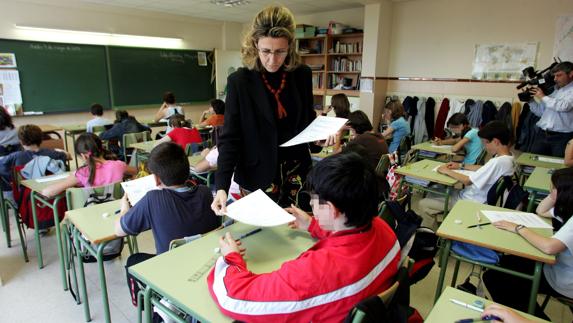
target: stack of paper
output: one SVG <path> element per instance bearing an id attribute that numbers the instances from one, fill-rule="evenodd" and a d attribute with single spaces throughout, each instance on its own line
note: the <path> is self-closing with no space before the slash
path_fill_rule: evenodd
<path id="1" fill-rule="evenodd" d="M 541 218 L 535 214 L 531 213 L 520 212 L 504 211 L 494 211 L 484 210 L 480 212 L 485 215 L 491 222 L 495 222 L 505 220 L 516 224 L 520 224 L 525 226 L 529 228 L 546 228 L 550 229 L 553 227 Z"/>
<path id="2" fill-rule="evenodd" d="M 327 139 L 329 135 L 334 135 L 346 123 L 348 119 L 332 117 L 319 116 L 308 126 L 300 133 L 296 136 L 280 146 L 285 147 L 311 142 Z"/>
<path id="3" fill-rule="evenodd" d="M 295 217 L 290 214 L 278 205 L 261 190 L 260 189 L 236 201 L 227 207 L 227 213 L 226 215 L 237 221 L 255 226 L 268 227 L 284 224 L 294 221 Z"/>

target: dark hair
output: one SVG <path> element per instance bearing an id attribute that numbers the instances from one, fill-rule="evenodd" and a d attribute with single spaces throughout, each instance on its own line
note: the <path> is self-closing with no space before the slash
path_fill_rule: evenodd
<path id="1" fill-rule="evenodd" d="M 103 115 L 103 107 L 101 104 L 95 103 L 90 108 L 91 113 L 92 115 L 101 116 Z"/>
<path id="2" fill-rule="evenodd" d="M 215 99 L 211 101 L 210 100 L 210 104 L 213 108 L 215 112 L 215 114 L 223 115 L 225 110 L 225 102 L 219 99 Z"/>
<path id="3" fill-rule="evenodd" d="M 168 104 L 175 104 L 176 101 L 175 96 L 173 92 L 165 92 L 163 96 L 163 101 Z"/>
<path id="4" fill-rule="evenodd" d="M 363 111 L 358 110 L 353 112 L 348 115 L 348 120 L 347 125 L 351 127 L 359 134 L 363 134 L 365 132 L 370 131 L 374 128 L 373 127 L 368 117 Z"/>
<path id="5" fill-rule="evenodd" d="M 391 100 L 385 105 L 385 109 L 391 110 L 391 114 L 392 120 L 396 120 L 405 115 L 405 111 L 401 102 L 397 100 Z"/>
<path id="6" fill-rule="evenodd" d="M 98 136 L 92 133 L 82 133 L 76 140 L 74 148 L 77 154 L 88 154 L 87 165 L 83 167 L 88 167 L 89 172 L 88 184 L 93 185 L 97 165 L 95 158 L 103 158 L 104 152 L 102 141 Z"/>
<path id="7" fill-rule="evenodd" d="M 498 139 L 502 145 L 509 145 L 511 140 L 511 133 L 509 129 L 505 123 L 501 121 L 495 120 L 487 123 L 482 129 L 478 131 L 478 136 L 483 139 L 490 141 L 494 139 Z"/>
<path id="8" fill-rule="evenodd" d="M 376 178 L 378 185 L 378 202 L 382 202 L 388 194 L 389 190 L 389 186 L 388 182 L 384 176 L 379 174 L 376 170 L 378 163 L 375 165 L 372 164 L 371 158 L 368 150 L 363 145 L 359 144 L 354 141 L 350 141 L 342 149 L 341 153 L 344 154 L 352 153 L 357 154 L 366 162 L 373 166 L 376 174 Z"/>
<path id="9" fill-rule="evenodd" d="M 567 74 L 573 71 L 573 63 L 568 61 L 564 61 L 559 63 L 551 69 L 551 73 L 554 74 L 559 71 L 562 71 Z"/>
<path id="10" fill-rule="evenodd" d="M 460 125 L 469 126 L 469 121 L 467 117 L 464 113 L 454 113 L 447 122 L 447 126 L 458 126 Z M 464 137 L 467 132 L 469 132 L 470 128 L 466 127 L 467 128 L 463 130 L 460 137 Z"/>
<path id="11" fill-rule="evenodd" d="M 345 225 L 360 227 L 370 223 L 377 212 L 378 185 L 374 169 L 361 157 L 355 153 L 343 153 L 328 157 L 317 163 L 308 175 L 307 184 L 311 193 L 318 195 L 320 201 L 326 201 L 331 202 L 339 211 L 344 213 L 347 219 Z"/>
<path id="12" fill-rule="evenodd" d="M 187 155 L 181 146 L 173 142 L 166 142 L 160 144 L 151 150 L 148 162 L 148 168 L 150 172 L 158 176 L 162 183 L 167 186 L 182 185 L 185 183 L 189 175 L 189 163 Z"/>
<path id="13" fill-rule="evenodd" d="M 116 113 L 116 118 L 115 122 L 117 123 L 122 121 L 123 120 L 129 118 L 129 115 L 127 111 L 125 110 L 117 110 Z"/>
<path id="14" fill-rule="evenodd" d="M 557 191 L 557 196 L 554 207 L 554 215 L 562 218 L 565 224 L 573 214 L 573 167 L 568 168 L 559 169 L 554 171 L 551 177 L 551 181 L 554 187 Z"/>
<path id="15" fill-rule="evenodd" d="M 40 127 L 36 125 L 24 125 L 19 127 L 18 132 L 18 137 L 22 145 L 26 146 L 35 145 L 40 146 L 42 142 L 43 133 Z"/>
<path id="16" fill-rule="evenodd" d="M 190 126 L 189 124 L 183 115 L 179 114 L 173 114 L 169 119 L 169 125 L 174 128 L 188 127 Z"/>
<path id="17" fill-rule="evenodd" d="M 6 130 L 6 128 L 14 129 L 14 127 L 11 116 L 8 114 L 4 107 L 0 106 L 0 130 Z"/>
<path id="18" fill-rule="evenodd" d="M 331 106 L 333 107 L 336 117 L 344 118 L 348 118 L 348 117 L 350 113 L 350 104 L 348 99 L 346 95 L 342 93 L 338 93 L 340 94 L 335 94 L 331 99 Z"/>

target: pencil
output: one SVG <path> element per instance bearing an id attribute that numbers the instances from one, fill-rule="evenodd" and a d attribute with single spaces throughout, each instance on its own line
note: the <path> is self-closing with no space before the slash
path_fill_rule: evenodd
<path id="1" fill-rule="evenodd" d="M 490 222 L 486 222 L 488 223 L 483 223 L 471 225 L 466 228 L 472 228 L 480 226 L 484 226 L 489 225 L 492 223 Z"/>

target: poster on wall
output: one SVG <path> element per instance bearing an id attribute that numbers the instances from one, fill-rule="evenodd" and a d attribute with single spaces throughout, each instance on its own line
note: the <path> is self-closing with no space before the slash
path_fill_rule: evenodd
<path id="1" fill-rule="evenodd" d="M 557 19 L 554 45 L 553 56 L 559 58 L 563 61 L 568 61 L 573 62 L 573 16 L 561 16 Z"/>
<path id="2" fill-rule="evenodd" d="M 530 43 L 498 44 L 477 44 L 475 47 L 475 52 L 472 75 L 472 79 L 483 80 L 520 80 L 522 77 L 522 70 L 529 66 L 535 67 L 538 51 L 538 42 L 532 42 Z"/>
<path id="3" fill-rule="evenodd" d="M 16 61 L 15 54 L 11 53 L 0 53 L 0 68 L 16 68 Z"/>
<path id="4" fill-rule="evenodd" d="M 7 111 L 11 115 L 15 115 L 17 111 L 21 109 L 22 105 L 22 97 L 21 93 L 19 75 L 17 70 L 0 70 L 0 82 L 2 105 Z"/>

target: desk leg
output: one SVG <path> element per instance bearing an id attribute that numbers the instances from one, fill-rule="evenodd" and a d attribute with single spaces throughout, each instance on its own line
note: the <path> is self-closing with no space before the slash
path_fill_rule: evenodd
<path id="1" fill-rule="evenodd" d="M 68 151 L 68 145 L 67 138 L 70 134 L 71 133 L 67 130 L 64 130 L 64 140 L 65 150 Z"/>
<path id="2" fill-rule="evenodd" d="M 53 203 L 51 207 L 53 211 L 54 220 L 54 224 L 56 232 L 57 244 L 58 252 L 60 263 L 61 278 L 62 278 L 64 290 L 68 290 L 67 282 L 66 278 L 65 269 L 64 254 L 63 250 L 61 233 L 60 226 L 58 210 L 57 206 L 59 201 L 62 199 L 62 195 L 55 197 Z"/>
<path id="3" fill-rule="evenodd" d="M 84 265 L 82 255 L 80 240 L 80 234 L 77 228 L 73 228 L 73 233 L 78 261 L 78 266 L 80 278 L 80 284 L 82 296 L 84 300 L 84 311 L 86 322 L 90 322 L 91 321 L 89 305 L 89 300 L 87 296 L 87 288 L 85 278 Z"/>
<path id="4" fill-rule="evenodd" d="M 72 144 L 73 144 L 75 159 L 74 157 L 76 169 L 78 169 L 78 163 L 77 152 L 75 150 L 75 134 L 72 133 L 71 138 L 72 136 Z"/>
<path id="5" fill-rule="evenodd" d="M 529 199 L 527 208 L 527 212 L 531 212 L 533 208 L 535 201 L 536 197 L 536 193 L 535 191 L 531 191 L 529 195 Z"/>
<path id="6" fill-rule="evenodd" d="M 449 200 L 451 191 L 451 187 L 450 186 L 446 186 L 445 196 L 444 211 L 444 218 L 448 215 L 449 207 Z"/>
<path id="7" fill-rule="evenodd" d="M 152 289 L 148 286 L 146 286 L 144 294 L 144 322 L 148 323 L 152 323 L 152 316 L 151 299 L 151 295 Z"/>
<path id="8" fill-rule="evenodd" d="M 11 248 L 10 224 L 8 209 L 4 200 L 3 194 L 4 193 L 0 191 L 0 215 L 2 223 L 3 228 L 5 233 L 6 239 L 7 244 L 8 248 Z M 15 224 L 18 225 L 18 223 Z"/>
<path id="9" fill-rule="evenodd" d="M 43 264 L 43 259 L 41 245 L 39 233 L 37 216 L 36 209 L 36 193 L 32 191 L 31 195 L 31 199 L 30 197 L 31 203 L 32 212 L 34 227 L 34 232 L 36 245 L 38 257 L 38 263 L 39 269 L 42 269 L 44 265 Z"/>
<path id="10" fill-rule="evenodd" d="M 403 185 L 404 185 L 405 177 L 403 176 L 400 180 L 399 186 L 398 187 L 397 196 L 401 196 Z"/>
<path id="11" fill-rule="evenodd" d="M 528 313 L 533 315 L 535 311 L 539 286 L 542 273 L 542 263 L 538 261 L 537 261 L 535 265 L 531 290 L 528 309 Z"/>
<path id="12" fill-rule="evenodd" d="M 103 252 L 104 248 L 107 243 L 103 242 L 98 245 L 96 259 L 97 259 L 99 274 L 100 283 L 100 287 L 102 291 L 102 300 L 103 302 L 105 319 L 106 323 L 111 323 L 109 303 L 107 289 L 107 287 L 103 258 Z"/>
<path id="13" fill-rule="evenodd" d="M 436 303 L 440 296 L 442 291 L 445 275 L 447 268 L 447 264 L 449 259 L 449 255 L 451 247 L 451 241 L 446 239 L 441 249 L 440 262 L 440 272 L 438 282 L 436 289 L 434 304 Z"/>

